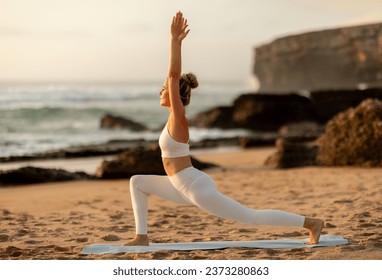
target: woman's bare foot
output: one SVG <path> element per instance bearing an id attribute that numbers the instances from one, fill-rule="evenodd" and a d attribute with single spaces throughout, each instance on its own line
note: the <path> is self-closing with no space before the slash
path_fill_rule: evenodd
<path id="1" fill-rule="evenodd" d="M 305 218 L 305 221 L 303 227 L 309 230 L 310 238 L 309 242 L 305 243 L 310 245 L 319 243 L 320 236 L 323 228 L 324 228 L 324 221 L 320 219 L 310 218 Z"/>
<path id="2" fill-rule="evenodd" d="M 146 235 L 141 235 L 137 234 L 134 239 L 130 241 L 123 245 L 126 246 L 148 246 L 149 244 L 148 236 Z"/>

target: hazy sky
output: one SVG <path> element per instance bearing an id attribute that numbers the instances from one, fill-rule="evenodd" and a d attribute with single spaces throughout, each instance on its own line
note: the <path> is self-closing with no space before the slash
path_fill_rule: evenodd
<path id="1" fill-rule="evenodd" d="M 168 63 L 169 26 L 174 13 L 181 9 L 189 22 L 191 31 L 183 45 L 183 71 L 194 71 L 201 79 L 212 80 L 242 81 L 251 76 L 254 47 L 284 36 L 309 31 L 368 23 L 382 22 L 382 0 L 217 0 L 44 0 L 0 0 L 0 80 L 36 80 L 40 81 L 53 80 L 159 80 L 165 78 Z"/>

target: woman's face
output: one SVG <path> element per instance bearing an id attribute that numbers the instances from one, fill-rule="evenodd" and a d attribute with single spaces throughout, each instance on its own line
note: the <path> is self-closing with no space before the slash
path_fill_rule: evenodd
<path id="1" fill-rule="evenodd" d="M 160 105 L 166 107 L 170 107 L 170 102 L 169 97 L 168 86 L 167 81 L 163 84 L 162 89 L 159 94 L 160 96 Z"/>

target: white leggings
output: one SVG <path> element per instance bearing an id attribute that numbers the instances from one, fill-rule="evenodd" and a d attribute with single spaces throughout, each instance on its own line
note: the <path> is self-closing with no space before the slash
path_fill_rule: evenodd
<path id="1" fill-rule="evenodd" d="M 181 204 L 193 204 L 207 212 L 222 218 L 229 219 L 248 224 L 276 225 L 283 226 L 303 226 L 305 218 L 304 216 L 299 215 L 277 210 L 254 210 L 244 206 L 232 199 L 220 193 L 217 189 L 215 183 L 209 175 L 193 167 L 189 167 L 171 176 L 147 175 L 136 175 L 130 178 L 130 189 L 137 234 L 147 234 L 147 215 L 148 209 L 147 194 L 154 194 L 165 199 Z"/>

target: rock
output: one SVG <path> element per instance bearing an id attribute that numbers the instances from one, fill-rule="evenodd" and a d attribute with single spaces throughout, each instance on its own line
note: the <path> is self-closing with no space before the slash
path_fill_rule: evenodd
<path id="1" fill-rule="evenodd" d="M 342 28 L 312 32 L 280 38 L 270 43 L 255 48 L 254 72 L 260 83 L 259 92 L 272 92 L 277 93 L 298 92 L 304 90 L 357 88 L 359 84 L 367 84 L 371 87 L 382 87 L 381 51 L 382 47 L 382 23 Z"/>
<path id="2" fill-rule="evenodd" d="M 263 133 L 259 134 L 254 135 L 256 136 L 241 137 L 240 140 L 239 144 L 241 148 L 261 147 L 268 146 L 274 146 L 277 139 L 277 133 Z"/>
<path id="3" fill-rule="evenodd" d="M 224 106 L 220 107 L 213 108 L 204 112 L 200 113 L 189 121 L 189 125 L 200 128 L 206 128 L 211 127 L 227 129 L 231 128 L 235 128 L 236 125 L 232 118 L 233 109 L 232 106 Z"/>
<path id="4" fill-rule="evenodd" d="M 327 123 L 324 135 L 317 140 L 319 148 L 317 159 L 319 164 L 329 166 L 344 166 L 348 165 L 363 166 L 382 166 L 382 102 L 375 99 L 367 99 L 355 108 L 351 108 L 338 114 L 331 120 Z"/>
<path id="5" fill-rule="evenodd" d="M 199 114 L 190 120 L 190 125 L 198 127 L 210 128 L 212 127 L 226 129 L 239 128 L 243 128 L 256 131 L 276 131 L 282 125 L 290 122 L 294 122 L 310 120 L 316 120 L 316 116 L 315 111 L 310 99 L 297 94 L 282 95 L 266 94 L 250 94 L 242 94 L 236 99 L 231 107 L 218 107 Z"/>
<path id="6" fill-rule="evenodd" d="M 238 146 L 240 143 L 240 139 L 239 135 L 234 137 L 223 138 L 209 139 L 211 138 L 200 140 L 202 141 L 195 142 L 191 142 L 190 144 L 190 148 L 193 149 L 209 149 L 219 147 Z"/>
<path id="7" fill-rule="evenodd" d="M 17 169 L 5 171 L 0 171 L 0 186 L 18 185 L 43 183 L 52 182 L 57 182 L 77 180 L 83 180 L 92 179 L 93 177 L 83 172 L 77 172 L 73 173 L 60 169 L 47 169 L 28 166 Z"/>
<path id="8" fill-rule="evenodd" d="M 50 151 L 28 155 L 20 156 L 0 157 L 0 162 L 14 162 L 21 161 L 42 160 L 47 159 L 70 158 L 80 158 L 101 156 L 110 155 L 115 155 L 121 153 L 129 148 L 134 147 L 140 145 L 149 145 L 158 141 L 149 141 L 142 139 L 138 139 L 130 140 L 122 139 L 120 140 L 111 140 L 106 143 L 71 147 Z"/>
<path id="9" fill-rule="evenodd" d="M 319 123 L 310 121 L 306 121 L 304 122 L 290 123 L 280 127 L 279 131 L 279 137 L 287 140 L 290 142 L 307 142 L 315 140 L 321 136 L 324 132 L 325 126 Z"/>
<path id="10" fill-rule="evenodd" d="M 308 98 L 295 94 L 282 95 L 266 94 L 245 94 L 240 96 L 234 101 L 233 118 L 234 123 L 239 127 L 257 131 L 276 131 L 283 125 L 292 122 L 298 122 L 316 119 L 316 115 L 311 102 Z"/>
<path id="11" fill-rule="evenodd" d="M 296 167 L 309 166 L 316 165 L 316 160 L 317 152 L 318 148 L 315 142 L 293 142 L 281 138 L 276 141 L 276 145 L 277 151 L 272 155 L 266 159 L 265 165 L 270 166 L 276 168 L 289 168 Z"/>
<path id="12" fill-rule="evenodd" d="M 281 149 L 278 153 L 283 153 L 282 158 L 288 158 L 288 160 L 293 160 L 292 157 L 297 157 L 294 161 L 298 160 L 300 163 L 286 163 L 289 164 L 299 166 L 307 162 L 311 165 L 313 164 L 312 153 L 311 149 L 313 149 L 314 144 L 310 143 L 319 138 L 324 132 L 324 125 L 321 124 L 314 121 L 303 121 L 301 122 L 291 123 L 281 126 L 278 132 L 256 133 L 256 137 L 241 137 L 240 142 L 240 146 L 243 148 L 265 146 L 275 146 Z M 295 151 L 299 154 L 294 156 L 291 153 Z M 284 163 L 276 164 L 276 166 L 284 166 Z M 288 152 L 288 156 L 284 154 Z"/>
<path id="13" fill-rule="evenodd" d="M 321 122 L 326 122 L 333 118 L 337 114 L 349 108 L 358 106 L 362 101 L 370 98 L 382 100 L 382 88 L 368 88 L 370 89 L 358 90 L 360 89 L 348 90 L 338 90 L 316 91 L 311 92 L 310 97 L 313 103 L 314 109 L 317 113 L 318 119 Z"/>
<path id="14" fill-rule="evenodd" d="M 101 128 L 114 129 L 122 129 L 127 128 L 133 131 L 143 131 L 148 129 L 143 125 L 133 121 L 120 116 L 114 116 L 110 114 L 106 114 L 101 120 L 100 125 Z"/>
<path id="15" fill-rule="evenodd" d="M 128 178 L 137 174 L 144 174 L 165 175 L 163 164 L 161 158 L 161 152 L 158 145 L 154 145 L 150 147 L 143 147 L 141 146 L 134 149 L 131 149 L 119 155 L 117 159 L 103 162 L 96 172 L 96 177 L 105 179 Z M 203 169 L 215 166 L 215 165 L 207 163 L 202 163 L 191 156 L 192 164 L 199 169 Z"/>

